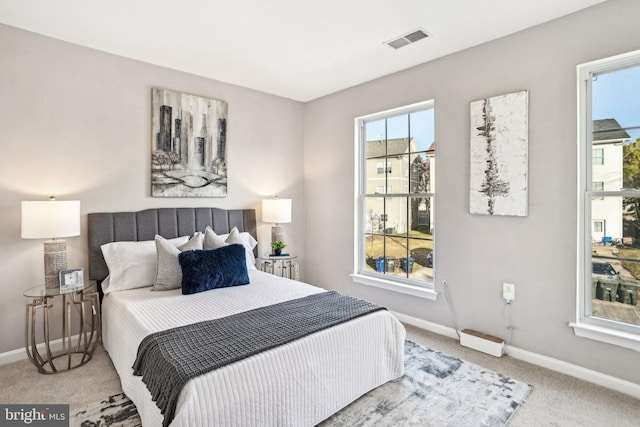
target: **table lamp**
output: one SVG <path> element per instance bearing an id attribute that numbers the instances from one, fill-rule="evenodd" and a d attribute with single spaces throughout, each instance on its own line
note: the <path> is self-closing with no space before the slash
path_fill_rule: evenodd
<path id="1" fill-rule="evenodd" d="M 67 254 L 66 241 L 58 238 L 76 236 L 80 235 L 80 201 L 57 201 L 52 196 L 49 201 L 22 201 L 21 237 L 31 239 L 52 239 L 44 241 L 44 258 L 45 284 L 47 288 L 54 288 L 59 287 L 59 280 L 58 271 L 67 269 Z"/>
<path id="2" fill-rule="evenodd" d="M 277 241 L 283 241 L 283 228 L 278 224 L 290 223 L 292 218 L 291 209 L 292 204 L 291 199 L 281 199 L 277 198 L 271 199 L 262 199 L 262 221 L 268 223 L 274 224 L 271 229 L 271 238 L 272 242 Z"/>

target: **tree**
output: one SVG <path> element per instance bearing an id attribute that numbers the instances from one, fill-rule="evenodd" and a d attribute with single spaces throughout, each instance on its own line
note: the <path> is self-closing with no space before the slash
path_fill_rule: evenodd
<path id="1" fill-rule="evenodd" d="M 640 189 L 640 137 L 634 142 L 623 146 L 623 187 L 626 189 Z M 627 217 L 628 223 L 632 224 L 636 231 L 640 233 L 640 198 L 636 198 L 624 197 L 623 204 Z"/>
<path id="2" fill-rule="evenodd" d="M 152 153 L 152 160 L 153 164 L 156 164 L 160 166 L 160 172 L 161 170 L 162 172 L 164 164 L 165 165 L 171 164 L 169 155 L 164 151 L 156 151 Z"/>
<path id="3" fill-rule="evenodd" d="M 181 156 L 177 153 L 173 152 L 169 152 L 168 155 L 168 160 L 171 165 L 171 169 L 173 170 L 174 169 L 176 164 L 178 164 L 182 161 Z"/>

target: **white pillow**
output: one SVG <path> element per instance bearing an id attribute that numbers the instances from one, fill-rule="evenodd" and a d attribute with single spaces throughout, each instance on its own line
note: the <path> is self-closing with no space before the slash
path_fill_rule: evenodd
<path id="1" fill-rule="evenodd" d="M 246 262 L 248 270 L 257 270 L 255 263 L 255 258 L 253 250 L 257 244 L 257 242 L 249 232 L 239 232 L 236 226 L 234 227 L 229 234 L 217 235 L 210 226 L 205 229 L 204 246 L 204 250 L 216 249 L 220 247 L 235 243 L 243 245 L 246 253 Z"/>
<path id="2" fill-rule="evenodd" d="M 211 227 L 207 226 L 205 230 L 203 248 L 206 250 L 218 249 L 229 244 L 224 241 L 228 235 L 224 235 L 224 237 L 215 233 Z"/>
<path id="3" fill-rule="evenodd" d="M 200 232 L 196 232 L 192 238 L 186 243 L 177 247 L 168 240 L 156 234 L 155 240 L 157 253 L 157 265 L 155 278 L 152 291 L 161 291 L 180 288 L 182 283 L 182 270 L 178 258 L 179 254 L 183 251 L 190 250 L 202 250 L 204 235 Z"/>
<path id="4" fill-rule="evenodd" d="M 250 233 L 246 232 L 239 232 L 235 226 L 231 231 L 228 236 L 225 240 L 226 243 L 231 244 L 236 243 L 241 244 L 245 247 L 247 267 L 248 270 L 257 270 L 255 263 L 255 258 L 253 250 L 257 244 L 257 242 Z"/>
<path id="5" fill-rule="evenodd" d="M 109 280 L 103 281 L 103 290 L 105 294 L 110 292 L 131 289 L 153 285 L 156 272 L 156 245 L 154 240 L 136 242 L 126 241 L 109 243 L 101 246 L 102 252 L 109 271 Z M 177 247 L 184 244 L 189 240 L 189 235 L 168 240 Z"/>

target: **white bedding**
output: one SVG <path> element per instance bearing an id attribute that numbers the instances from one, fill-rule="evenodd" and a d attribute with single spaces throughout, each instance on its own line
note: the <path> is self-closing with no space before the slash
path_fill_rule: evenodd
<path id="1" fill-rule="evenodd" d="M 313 426 L 370 390 L 403 374 L 403 346 L 406 330 L 388 311 L 378 311 L 211 372 L 188 382 L 179 398 L 173 426 Z M 121 379 L 123 390 L 135 404 L 141 416 L 144 427 L 162 425 L 163 418 L 141 378 L 131 374 L 139 342 L 148 334 L 173 327 L 219 317 L 324 291 L 325 290 L 258 271 L 249 271 L 251 284 L 209 291 L 192 295 L 182 295 L 180 289 L 152 293 L 148 287 L 107 294 L 103 302 L 103 342 Z"/>

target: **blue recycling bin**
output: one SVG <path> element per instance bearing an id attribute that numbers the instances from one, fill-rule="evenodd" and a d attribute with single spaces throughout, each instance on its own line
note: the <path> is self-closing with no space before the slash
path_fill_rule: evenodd
<path id="1" fill-rule="evenodd" d="M 382 273 L 384 272 L 385 265 L 384 258 L 385 257 L 380 257 L 376 258 L 376 271 Z"/>

